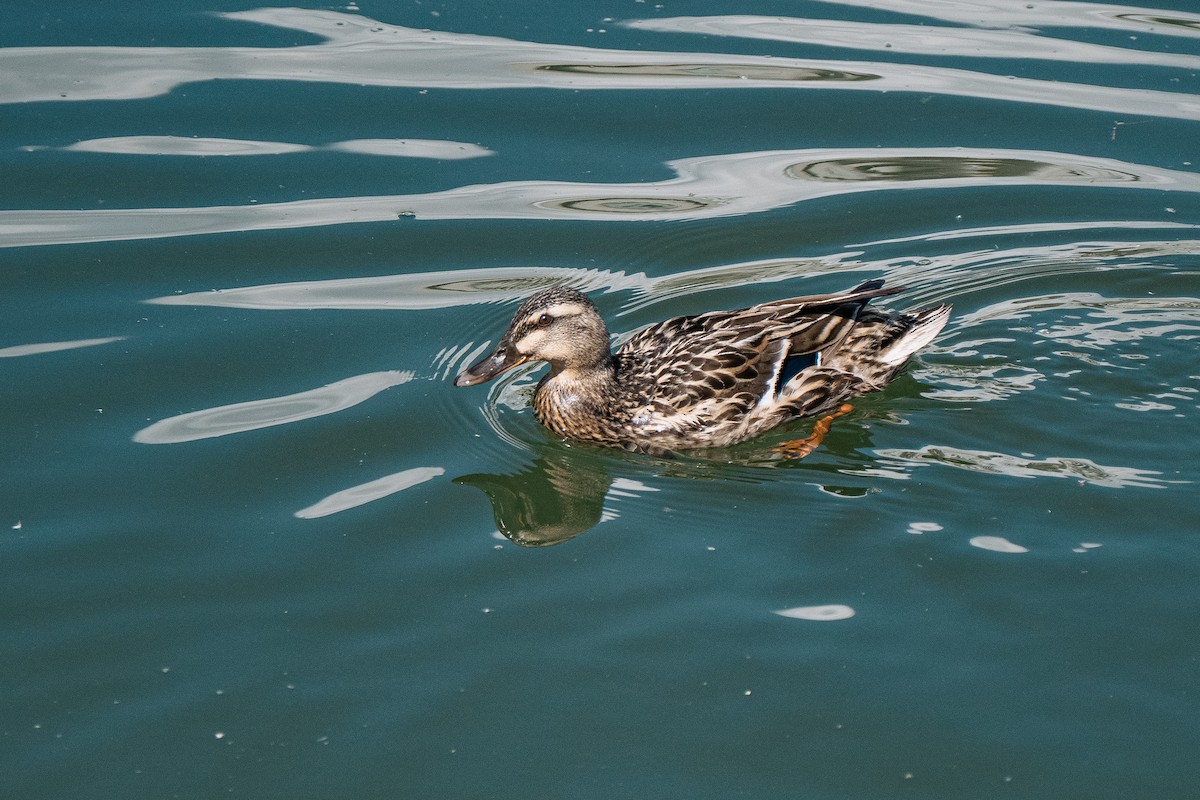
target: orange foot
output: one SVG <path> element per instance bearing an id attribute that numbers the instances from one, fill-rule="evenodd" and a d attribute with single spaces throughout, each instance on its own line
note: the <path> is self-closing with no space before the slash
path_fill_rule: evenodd
<path id="1" fill-rule="evenodd" d="M 833 420 L 853 410 L 851 404 L 843 404 L 835 412 L 817 420 L 810 435 L 803 439 L 782 442 L 773 449 L 787 458 L 798 459 L 805 457 L 815 450 L 821 443 L 830 430 Z"/>

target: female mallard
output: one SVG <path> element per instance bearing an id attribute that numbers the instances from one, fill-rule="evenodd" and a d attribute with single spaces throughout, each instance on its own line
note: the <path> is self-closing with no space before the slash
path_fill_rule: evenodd
<path id="1" fill-rule="evenodd" d="M 950 308 L 945 305 L 899 314 L 867 309 L 870 299 L 899 293 L 901 288 L 884 288 L 882 280 L 871 280 L 843 293 L 786 299 L 737 310 L 677 317 L 643 328 L 612 353 L 608 331 L 594 304 L 580 291 L 557 287 L 535 293 L 522 305 L 494 351 L 456 376 L 455 386 L 477 385 L 527 361 L 547 361 L 552 369 L 537 386 L 533 404 L 538 420 L 552 431 L 568 439 L 650 453 L 730 445 L 762 433 L 791 419 L 834 411 L 848 398 L 884 388 L 917 350 L 931 342 L 949 319 Z"/>

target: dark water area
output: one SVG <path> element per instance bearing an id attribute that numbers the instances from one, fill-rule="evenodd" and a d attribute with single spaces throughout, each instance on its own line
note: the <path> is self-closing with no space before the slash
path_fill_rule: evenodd
<path id="1" fill-rule="evenodd" d="M 646 798 L 1192 798 L 1200 781 L 1196 673 L 1200 665 L 1200 525 L 1195 448 L 1200 392 L 1200 14 L 1188 3 L 815 1 L 681 4 L 629 1 L 576 6 L 414 2 L 302 8 L 207 3 L 30 5 L 8 11 L 0 41 L 0 665 L 0 767 L 6 796 L 29 798 Z M 453 388 L 452 377 L 494 345 L 523 297 L 557 283 L 587 290 L 618 337 L 670 316 L 841 290 L 875 277 L 908 289 L 883 306 L 954 305 L 950 325 L 887 390 L 860 398 L 809 457 L 781 459 L 775 446 L 810 434 L 805 420 L 732 448 L 670 460 L 567 444 L 534 421 L 530 393 L 545 368 L 523 367 L 484 387 Z"/>

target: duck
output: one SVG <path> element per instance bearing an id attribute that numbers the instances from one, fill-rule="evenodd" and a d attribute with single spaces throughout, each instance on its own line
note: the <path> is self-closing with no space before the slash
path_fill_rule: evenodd
<path id="1" fill-rule="evenodd" d="M 575 289 L 559 285 L 536 292 L 523 302 L 492 352 L 458 373 L 453 383 L 460 387 L 482 384 L 524 363 L 547 362 L 550 370 L 537 384 L 532 403 L 536 420 L 563 440 L 658 455 L 731 446 L 762 434 L 796 418 L 822 416 L 826 432 L 829 420 L 851 409 L 846 400 L 885 388 L 904 368 L 914 354 L 934 340 L 950 318 L 951 308 L 945 304 L 899 313 L 869 307 L 870 301 L 905 291 L 874 278 L 842 292 L 777 300 L 734 310 L 713 311 L 671 318 L 636 331 L 613 351 L 607 326 L 590 297 Z"/>

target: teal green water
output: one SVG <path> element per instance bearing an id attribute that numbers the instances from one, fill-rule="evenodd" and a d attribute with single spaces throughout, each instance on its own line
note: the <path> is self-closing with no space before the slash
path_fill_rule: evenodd
<path id="1" fill-rule="evenodd" d="M 1186 1 L 1134 8 L 1086 3 L 752 2 L 740 4 L 623 2 L 504 10 L 480 2 L 285 8 L 185 3 L 151 13 L 132 3 L 12 11 L 0 36 L 0 665 L 0 774 L 11 797 L 242 798 L 1193 798 L 1199 781 L 1200 547 L 1194 454 L 1200 398 L 1200 18 Z M 536 368 L 481 388 L 453 389 L 450 378 L 495 341 L 526 294 L 558 281 L 589 290 L 616 333 L 679 314 L 841 289 L 875 276 L 910 289 L 889 305 L 954 304 L 950 326 L 887 391 L 861 399 L 809 458 L 781 462 L 772 446 L 809 433 L 806 422 L 708 457 L 666 460 L 567 446 L 539 429 L 528 405 Z"/>

